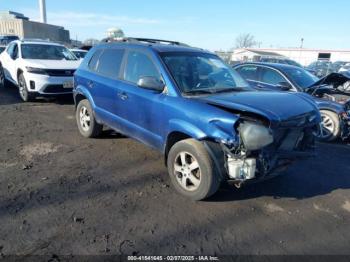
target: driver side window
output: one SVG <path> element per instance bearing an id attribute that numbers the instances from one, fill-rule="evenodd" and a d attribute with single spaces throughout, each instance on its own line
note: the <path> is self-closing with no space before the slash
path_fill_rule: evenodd
<path id="1" fill-rule="evenodd" d="M 157 79 L 157 80 L 161 80 L 161 76 L 156 67 L 150 58 L 145 54 L 141 52 L 135 51 L 130 51 L 128 54 L 127 60 L 127 64 L 125 69 L 124 78 L 127 81 L 137 84 L 138 80 L 142 77 L 153 77 Z"/>
<path id="2" fill-rule="evenodd" d="M 286 79 L 278 72 L 274 70 L 267 68 L 261 68 L 261 82 L 272 85 L 277 85 L 281 83 L 282 82 L 286 82 Z"/>
<path id="3" fill-rule="evenodd" d="M 248 65 L 250 66 L 243 66 L 236 69 L 243 77 L 245 79 L 249 81 L 249 80 L 253 81 L 257 81 L 258 79 L 258 67 L 256 66 L 252 66 Z"/>

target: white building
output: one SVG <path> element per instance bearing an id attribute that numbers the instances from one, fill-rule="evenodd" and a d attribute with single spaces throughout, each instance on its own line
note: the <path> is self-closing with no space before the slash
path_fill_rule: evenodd
<path id="1" fill-rule="evenodd" d="M 317 60 L 328 60 L 332 62 L 341 61 L 350 61 L 350 50 L 330 50 L 295 48 L 280 48 L 282 49 L 274 48 L 261 48 L 257 49 L 253 48 L 247 49 L 235 49 L 230 60 L 235 61 L 257 61 L 259 57 L 274 57 L 278 56 L 286 57 L 296 61 L 304 66 L 306 66 Z"/>

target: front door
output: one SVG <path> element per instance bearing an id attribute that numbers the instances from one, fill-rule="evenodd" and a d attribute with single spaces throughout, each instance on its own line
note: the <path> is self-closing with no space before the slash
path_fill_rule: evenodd
<path id="1" fill-rule="evenodd" d="M 118 113 L 124 121 L 128 129 L 128 133 L 133 137 L 149 145 L 157 148 L 161 147 L 161 132 L 163 124 L 163 105 L 166 95 L 155 91 L 145 89 L 138 87 L 137 83 L 140 78 L 145 76 L 154 77 L 162 81 L 161 75 L 151 56 L 145 52 L 133 50 L 129 50 L 127 54 L 127 58 L 123 76 L 123 80 L 117 95 L 119 100 Z"/>

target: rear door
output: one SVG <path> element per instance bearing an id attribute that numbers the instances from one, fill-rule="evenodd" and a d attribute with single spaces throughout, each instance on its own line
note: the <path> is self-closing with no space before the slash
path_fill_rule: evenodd
<path id="1" fill-rule="evenodd" d="M 97 50 L 89 63 L 89 67 L 93 74 L 86 83 L 92 95 L 95 105 L 95 111 L 99 117 L 108 125 L 116 129 L 120 129 L 120 122 L 118 116 L 118 106 L 119 106 L 117 96 L 120 85 L 120 80 L 121 67 L 125 50 L 121 48 L 110 48 L 103 50 Z"/>

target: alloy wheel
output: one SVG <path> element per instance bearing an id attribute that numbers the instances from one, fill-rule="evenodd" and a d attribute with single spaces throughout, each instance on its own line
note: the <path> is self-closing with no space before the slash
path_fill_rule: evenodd
<path id="1" fill-rule="evenodd" d="M 335 126 L 336 126 L 334 122 L 330 117 L 326 115 L 322 115 L 322 122 L 321 124 L 322 128 L 320 136 L 320 138 L 327 138 L 331 136 L 335 131 Z"/>
<path id="2" fill-rule="evenodd" d="M 23 77 L 19 77 L 18 83 L 19 93 L 21 97 L 24 101 L 26 101 L 28 97 L 28 92 L 26 86 L 25 81 Z"/>
<path id="3" fill-rule="evenodd" d="M 88 132 L 90 128 L 91 120 L 90 114 L 88 108 L 84 106 L 82 106 L 79 113 L 79 117 L 81 128 L 86 132 Z"/>
<path id="4" fill-rule="evenodd" d="M 198 160 L 192 155 L 190 153 L 186 152 L 180 152 L 175 159 L 174 168 L 174 175 L 176 176 L 176 180 L 182 188 L 186 190 L 187 191 L 193 191 L 197 190 L 201 182 L 201 172 Z"/>

